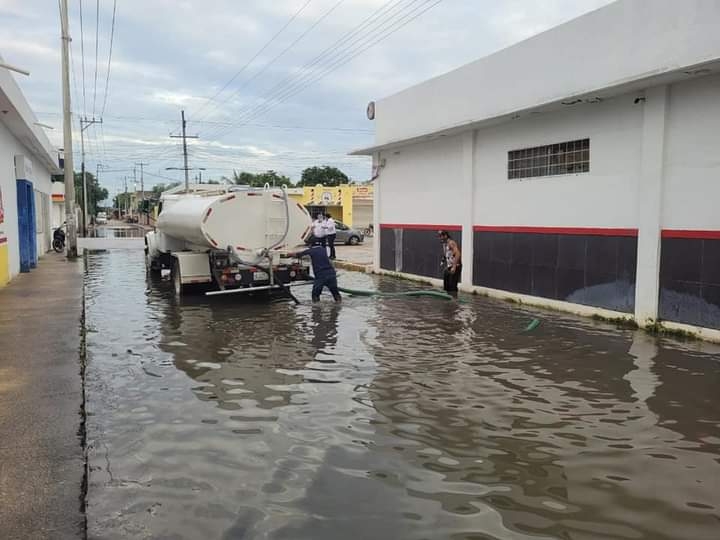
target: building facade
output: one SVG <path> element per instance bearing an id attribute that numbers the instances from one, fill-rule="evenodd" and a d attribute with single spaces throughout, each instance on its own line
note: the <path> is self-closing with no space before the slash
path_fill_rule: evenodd
<path id="1" fill-rule="evenodd" d="M 662 323 L 720 339 L 720 213 L 716 208 L 720 195 L 720 38 L 720 3 L 703 0 L 621 0 L 502 51 L 375 103 L 376 144 L 354 153 L 373 155 L 376 219 L 380 235 L 375 254 L 375 270 L 435 278 L 441 277 L 437 229 L 448 229 L 460 243 L 463 251 L 462 288 L 580 313 L 633 318 L 641 325 Z M 407 193 L 414 193 L 413 204 L 407 204 Z"/>
<path id="2" fill-rule="evenodd" d="M 51 247 L 53 223 L 53 188 L 50 176 L 59 172 L 56 163 L 57 155 L 53 150 L 47 137 L 42 131 L 20 89 L 7 69 L 0 67 L 0 287 L 22 271 L 29 271 L 36 266 L 38 258 L 43 256 Z"/>
<path id="3" fill-rule="evenodd" d="M 356 185 L 345 184 L 333 187 L 320 185 L 295 188 L 289 188 L 288 193 L 291 198 L 307 208 L 313 216 L 319 212 L 328 213 L 338 220 L 349 226 L 363 229 L 374 223 L 374 193 L 372 185 Z"/>

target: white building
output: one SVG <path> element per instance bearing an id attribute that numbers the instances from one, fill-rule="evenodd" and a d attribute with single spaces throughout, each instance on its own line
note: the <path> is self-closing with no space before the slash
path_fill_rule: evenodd
<path id="1" fill-rule="evenodd" d="M 64 188 L 52 185 L 51 175 L 59 172 L 56 163 L 57 156 L 21 91 L 7 68 L 0 67 L 0 287 L 21 271 L 29 271 L 37 264 L 37 258 L 42 256 L 51 248 L 52 228 L 59 225 L 58 218 L 64 211 Z"/>
<path id="2" fill-rule="evenodd" d="M 643 326 L 663 319 L 670 327 L 687 325 L 709 338 L 720 339 L 720 115 L 720 3 L 716 0 L 621 0 L 484 58 L 375 103 L 376 144 L 354 153 L 373 156 L 375 183 L 376 270 L 440 278 L 437 229 L 452 230 L 463 247 L 462 288 L 585 314 L 632 317 Z"/>

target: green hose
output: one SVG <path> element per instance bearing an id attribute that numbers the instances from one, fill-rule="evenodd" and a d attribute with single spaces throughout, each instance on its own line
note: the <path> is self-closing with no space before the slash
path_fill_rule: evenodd
<path id="1" fill-rule="evenodd" d="M 442 292 L 429 290 L 420 290 L 401 292 L 386 292 L 367 290 L 352 289 L 343 287 L 338 287 L 338 290 L 352 296 L 362 296 L 401 297 L 432 297 L 447 300 L 454 300 L 452 296 Z"/>
<path id="2" fill-rule="evenodd" d="M 540 324 L 540 320 L 536 318 L 531 321 L 523 331 L 524 332 L 528 332 L 533 330 L 537 328 Z"/>

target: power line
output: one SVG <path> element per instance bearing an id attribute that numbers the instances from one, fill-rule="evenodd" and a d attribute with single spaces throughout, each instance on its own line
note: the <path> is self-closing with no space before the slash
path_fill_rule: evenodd
<path id="1" fill-rule="evenodd" d="M 330 64 L 317 70 L 315 74 L 311 73 L 304 80 L 300 79 L 291 84 L 291 85 L 274 96 L 275 103 L 266 102 L 259 105 L 253 110 L 246 112 L 244 117 L 240 121 L 240 125 L 267 112 L 326 76 L 376 44 L 382 41 L 442 1 L 443 0 L 425 0 L 424 2 L 403 16 L 386 21 L 375 29 L 391 25 L 373 36 L 361 40 L 358 47 L 348 49 L 332 60 Z M 356 39 L 353 43 L 357 43 Z"/>
<path id="2" fill-rule="evenodd" d="M 312 60 L 305 64 L 300 70 L 299 74 L 295 74 L 287 76 L 281 81 L 277 83 L 269 90 L 269 94 L 271 95 L 286 83 L 291 81 L 295 78 L 302 76 L 312 67 L 335 50 L 349 39 L 360 32 L 373 21 L 380 17 L 385 12 L 389 12 L 405 0 L 389 0 L 374 12 L 366 18 L 350 32 L 336 41 L 324 50 Z M 219 133 L 224 133 L 222 129 L 205 135 L 210 138 Z M 261 98 L 258 98 L 250 108 L 254 107 L 261 102 Z"/>
<path id="3" fill-rule="evenodd" d="M 262 52 L 274 42 L 277 37 L 281 35 L 284 30 L 304 11 L 306 7 L 310 4 L 311 0 L 307 0 L 303 6 L 297 11 L 292 16 L 279 31 L 274 34 L 271 39 L 264 44 L 242 68 L 213 96 L 205 101 L 205 102 L 195 114 L 198 115 L 208 104 L 216 99 L 239 75 L 243 73 Z"/>
<path id="4" fill-rule="evenodd" d="M 275 102 L 266 102 L 245 113 L 235 127 L 244 125 L 251 120 L 264 114 L 328 75 L 378 43 L 384 40 L 440 3 L 443 0 L 428 0 L 400 19 L 396 19 L 392 25 L 369 42 L 365 42 L 362 47 L 350 51 L 344 56 L 339 58 L 323 71 L 304 81 L 294 83 L 284 91 L 274 97 Z M 227 132 L 233 128 L 227 128 Z"/>
<path id="5" fill-rule="evenodd" d="M 338 126 L 305 126 L 293 125 L 271 124 L 245 124 L 246 126 L 260 128 L 291 130 L 308 131 L 323 131 L 373 134 L 374 130 L 368 129 L 354 128 Z M 117 120 L 137 121 L 157 123 L 161 122 L 175 125 L 176 121 L 154 117 L 134 116 L 120 116 L 106 115 L 102 118 Z M 188 120 L 188 124 L 197 124 L 226 127 L 235 125 L 235 123 L 228 121 L 224 122 L 220 121 L 202 120 L 203 121 Z M 40 116 L 61 116 L 61 113 L 57 113 L 46 111 L 37 111 L 36 114 Z"/>
<path id="6" fill-rule="evenodd" d="M 108 97 L 109 87 L 110 73 L 112 57 L 114 38 L 116 15 L 116 8 L 117 0 L 113 0 L 113 10 L 111 26 L 111 30 L 109 50 L 105 89 L 101 114 L 100 116 L 102 117 L 105 111 Z"/>
<path id="7" fill-rule="evenodd" d="M 99 37 L 99 0 L 96 0 L 96 25 L 95 48 L 95 66 L 94 79 L 93 102 L 93 107 L 92 111 L 93 116 L 95 115 L 96 107 L 97 90 L 98 68 Z"/>
<path id="8" fill-rule="evenodd" d="M 403 5 L 404 0 L 390 0 L 367 17 L 352 30 L 334 42 L 314 58 L 305 64 L 298 72 L 288 76 L 274 85 L 266 94 L 265 98 L 259 96 L 252 105 L 247 107 L 239 113 L 241 117 L 267 104 L 268 100 L 280 95 L 288 88 L 297 85 L 299 81 L 306 80 L 319 70 L 323 64 L 334 57 L 338 52 L 352 47 L 356 40 L 347 45 L 346 44 L 356 36 L 361 35 L 364 30 L 367 35 L 372 35 L 380 26 L 394 20 L 413 4 L 420 0 L 411 0 Z M 206 134 L 207 139 L 222 134 L 230 130 L 219 130 L 210 134 Z M 235 122 L 235 128 L 243 124 L 239 122 Z"/>
<path id="9" fill-rule="evenodd" d="M 226 103 L 235 96 L 239 94 L 242 89 L 246 87 L 251 82 L 256 79 L 266 71 L 299 42 L 313 30 L 346 0 L 340 0 L 323 14 L 309 27 L 269 62 L 258 72 L 254 74 L 251 78 L 247 80 L 239 88 L 216 106 L 218 107 Z"/>

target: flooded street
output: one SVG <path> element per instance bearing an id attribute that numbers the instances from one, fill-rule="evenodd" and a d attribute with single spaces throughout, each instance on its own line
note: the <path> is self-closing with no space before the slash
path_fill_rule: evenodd
<path id="1" fill-rule="evenodd" d="M 87 339 L 88 537 L 117 539 L 519 539 L 718 539 L 720 519 L 720 348 L 706 343 L 680 343 L 605 324 L 472 296 L 461 304 L 429 298 L 348 298 L 338 307 L 326 295 L 320 305 L 312 306 L 308 287 L 296 288 L 301 304 L 198 297 L 176 299 L 169 283 L 146 282 L 142 251 L 88 252 L 85 287 Z M 407 289 L 413 284 L 356 273 L 341 274 L 340 285 L 356 288 Z M 537 330 L 522 332 L 534 316 L 543 319 Z"/>

